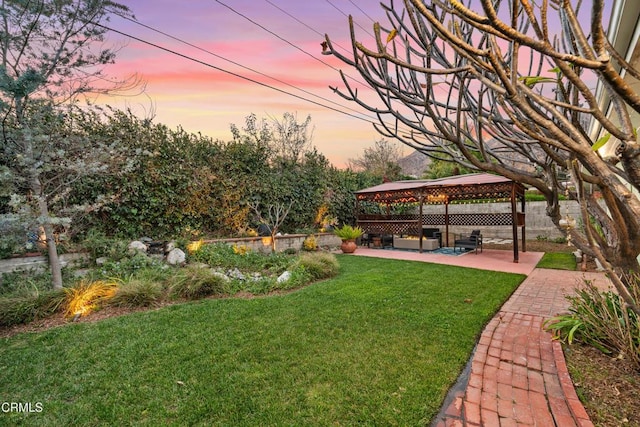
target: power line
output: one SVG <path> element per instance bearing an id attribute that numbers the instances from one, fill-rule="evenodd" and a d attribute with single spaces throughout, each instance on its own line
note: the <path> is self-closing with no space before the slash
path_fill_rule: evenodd
<path id="1" fill-rule="evenodd" d="M 339 73 L 341 70 L 322 60 L 281 36 L 257 22 L 220 0 L 213 0 L 221 5 L 225 7 L 234 13 L 248 21 L 254 25 L 262 29 L 275 37 L 291 46 L 301 52 Z M 348 75 L 349 74 L 343 73 L 346 77 L 366 87 L 368 85 L 362 81 Z"/>
<path id="2" fill-rule="evenodd" d="M 264 0 L 269 4 L 294 20 L 304 26 L 318 35 L 324 39 L 325 35 L 296 17 L 284 9 L 275 4 L 269 0 Z M 352 51 L 348 49 L 335 42 L 333 44 L 339 47 L 344 51 L 349 53 Z"/>
<path id="3" fill-rule="evenodd" d="M 91 21 L 92 24 L 142 43 L 188 60 L 236 77 L 279 92 L 324 108 L 373 124 L 375 123 L 369 119 L 361 117 L 301 96 L 276 87 L 222 68 L 206 62 L 181 53 L 157 44 L 123 32 L 99 23 Z"/>
<path id="4" fill-rule="evenodd" d="M 352 0 L 347 0 L 353 5 L 370 20 L 374 23 L 377 22 L 369 15 L 357 4 Z"/>
<path id="5" fill-rule="evenodd" d="M 177 37 L 140 22 L 134 19 L 124 16 L 120 17 L 142 27 L 189 46 L 237 66 L 287 86 L 330 103 L 362 115 L 367 116 L 364 113 L 348 106 L 339 103 L 317 94 L 311 92 L 305 89 L 301 88 L 265 73 L 244 65 L 220 55 Z M 369 119 L 374 120 L 370 116 Z"/>
<path id="6" fill-rule="evenodd" d="M 234 13 L 240 16 L 254 25 L 257 26 L 270 34 L 301 52 L 317 61 L 329 67 L 338 72 L 341 71 L 327 62 L 320 59 L 286 39 L 257 22 L 230 6 L 219 0 L 212 0 L 225 7 Z"/>
<path id="7" fill-rule="evenodd" d="M 348 18 L 350 16 L 334 4 L 329 0 L 326 0 L 326 2 L 338 11 L 343 15 Z M 355 25 L 362 29 L 364 31 L 371 36 L 375 38 L 375 36 L 365 28 L 358 23 L 358 22 L 354 20 Z"/>

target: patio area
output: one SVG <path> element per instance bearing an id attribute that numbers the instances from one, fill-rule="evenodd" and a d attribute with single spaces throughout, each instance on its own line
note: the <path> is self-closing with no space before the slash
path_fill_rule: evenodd
<path id="1" fill-rule="evenodd" d="M 521 252 L 519 255 L 519 262 L 514 263 L 513 258 L 513 253 L 509 250 L 485 249 L 477 254 L 473 251 L 455 255 L 443 254 L 437 251 L 429 252 L 425 251 L 421 253 L 416 251 L 395 249 L 377 249 L 364 247 L 360 246 L 353 255 L 393 259 L 419 261 L 439 264 L 443 264 L 487 270 L 529 275 L 533 270 L 544 254 L 541 252 Z"/>

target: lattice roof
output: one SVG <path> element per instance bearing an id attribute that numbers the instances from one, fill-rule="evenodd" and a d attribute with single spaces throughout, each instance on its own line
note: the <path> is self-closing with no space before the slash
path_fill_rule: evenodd
<path id="1" fill-rule="evenodd" d="M 491 199 L 510 198 L 513 190 L 516 198 L 524 198 L 524 187 L 520 184 L 501 176 L 482 173 L 477 173 L 430 180 L 410 180 L 389 182 L 355 192 L 357 200 L 381 203 L 413 203 L 422 201 L 439 202 L 461 200 Z"/>

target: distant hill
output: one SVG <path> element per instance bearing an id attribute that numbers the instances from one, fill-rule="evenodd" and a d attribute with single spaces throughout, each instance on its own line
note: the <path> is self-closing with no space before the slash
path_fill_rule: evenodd
<path id="1" fill-rule="evenodd" d="M 402 170 L 403 174 L 411 177 L 420 178 L 428 167 L 431 162 L 430 158 L 424 154 L 418 151 L 414 151 L 414 152 L 400 159 L 398 162 Z"/>

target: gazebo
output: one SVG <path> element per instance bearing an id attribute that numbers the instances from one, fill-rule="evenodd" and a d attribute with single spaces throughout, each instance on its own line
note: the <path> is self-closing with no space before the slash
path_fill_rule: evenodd
<path id="1" fill-rule="evenodd" d="M 428 226 L 444 226 L 446 242 L 449 242 L 449 226 L 512 226 L 514 262 L 518 263 L 518 226 L 522 231 L 522 252 L 526 251 L 525 214 L 525 190 L 523 185 L 503 177 L 484 173 L 477 173 L 430 180 L 411 180 L 388 182 L 355 192 L 357 225 L 369 234 L 412 234 L 420 237 L 419 250 L 423 250 L 423 230 Z M 499 213 L 480 212 L 472 213 L 449 213 L 449 204 L 467 201 L 510 201 L 511 212 Z M 390 214 L 392 204 L 416 204 L 420 207 L 418 213 Z M 386 206 L 386 214 L 367 214 L 362 212 L 364 201 Z M 445 211 L 441 214 L 423 213 L 425 203 L 443 205 Z M 521 205 L 521 211 L 516 210 L 518 200 Z"/>

